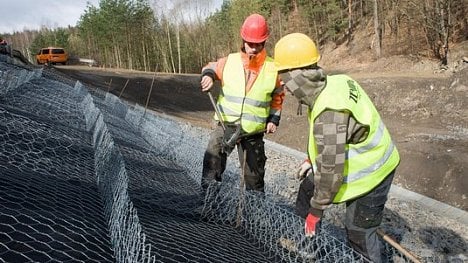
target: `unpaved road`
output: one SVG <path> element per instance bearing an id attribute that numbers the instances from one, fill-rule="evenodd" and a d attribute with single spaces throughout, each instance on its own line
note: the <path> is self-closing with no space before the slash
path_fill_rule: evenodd
<path id="1" fill-rule="evenodd" d="M 468 211 L 467 191 L 468 183 L 468 66 L 453 74 L 413 74 L 405 73 L 371 74 L 354 73 L 349 74 L 358 80 L 375 103 L 391 133 L 401 155 L 401 162 L 394 181 L 396 185 Z M 124 99 L 145 106 L 148 102 L 148 107 L 156 111 L 180 118 L 197 126 L 210 127 L 213 111 L 208 97 L 198 89 L 199 75 L 189 75 L 157 74 L 133 71 L 92 68 L 81 66 L 59 66 L 58 70 L 85 84 L 91 88 L 98 88 L 106 90 Z M 288 94 L 285 101 L 280 127 L 275 134 L 265 136 L 270 140 L 304 152 L 306 151 L 308 127 L 306 115 L 300 116 L 296 115 L 297 101 Z M 147 100 L 154 75 L 154 83 L 149 101 Z"/>

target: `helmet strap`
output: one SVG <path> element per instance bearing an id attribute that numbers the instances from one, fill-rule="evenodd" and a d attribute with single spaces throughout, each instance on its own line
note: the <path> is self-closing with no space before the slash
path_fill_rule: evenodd
<path id="1" fill-rule="evenodd" d="M 297 111 L 297 115 L 302 115 L 302 103 L 299 102 L 298 105 Z"/>

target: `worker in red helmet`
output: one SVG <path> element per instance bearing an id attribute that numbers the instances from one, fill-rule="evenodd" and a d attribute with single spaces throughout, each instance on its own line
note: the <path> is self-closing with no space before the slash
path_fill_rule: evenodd
<path id="1" fill-rule="evenodd" d="M 245 187 L 248 190 L 264 191 L 265 164 L 266 160 L 263 137 L 265 133 L 274 133 L 279 125 L 284 94 L 284 90 L 280 84 L 273 60 L 266 54 L 265 43 L 269 35 L 268 25 L 264 17 L 258 14 L 252 14 L 246 18 L 240 30 L 240 34 L 243 40 L 240 52 L 234 53 L 209 63 L 202 69 L 201 88 L 202 92 L 209 92 L 212 88 L 215 80 L 220 80 L 222 85 L 220 93 L 215 104 L 217 113 L 214 117 L 216 124 L 212 132 L 204 155 L 201 185 L 205 190 L 211 182 L 220 181 L 226 166 L 227 158 L 237 145 L 239 159 L 244 177 Z"/>

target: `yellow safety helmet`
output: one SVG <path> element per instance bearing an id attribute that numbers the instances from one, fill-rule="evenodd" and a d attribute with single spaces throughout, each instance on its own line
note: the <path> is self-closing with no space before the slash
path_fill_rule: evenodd
<path id="1" fill-rule="evenodd" d="M 288 69 L 300 68 L 317 63 L 320 59 L 320 55 L 318 51 L 314 42 L 307 35 L 300 33 L 292 33 L 283 37 L 276 43 L 275 48 L 274 56 L 275 66 L 278 71 Z"/>

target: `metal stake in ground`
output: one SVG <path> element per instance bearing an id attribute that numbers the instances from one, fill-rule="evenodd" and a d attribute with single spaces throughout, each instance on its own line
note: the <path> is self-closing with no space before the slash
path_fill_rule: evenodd
<path id="1" fill-rule="evenodd" d="M 129 80 L 128 78 L 124 86 L 119 95 L 119 99 L 121 97 L 126 87 L 129 82 Z"/>
<path id="2" fill-rule="evenodd" d="M 236 226 L 239 227 L 241 223 L 242 213 L 242 212 L 244 208 L 244 190 L 244 181 L 246 162 L 246 151 L 244 151 L 243 162 L 241 169 L 242 169 L 240 179 L 240 183 L 239 190 L 240 192 L 239 197 L 239 201 L 237 209 L 237 219 Z M 214 109 L 220 123 L 224 131 L 226 131 L 226 128 L 223 121 L 221 114 L 213 97 L 213 96 L 210 91 L 207 91 L 211 103 Z M 239 138 L 235 138 L 236 146 L 238 147 L 239 142 Z"/>
<path id="3" fill-rule="evenodd" d="M 226 131 L 226 128 L 224 124 L 223 119 L 218 108 L 216 103 L 213 97 L 213 96 L 210 91 L 207 91 L 207 93 L 210 99 L 210 101 L 214 109 L 220 123 L 224 131 Z"/>
<path id="4" fill-rule="evenodd" d="M 153 85 L 154 83 L 157 70 L 157 69 L 156 67 L 153 75 L 151 84 L 149 92 L 146 100 L 145 107 L 144 115 L 146 115 L 147 108 L 149 104 L 150 98 L 152 93 Z"/>
<path id="5" fill-rule="evenodd" d="M 244 180 L 245 174 L 246 165 L 247 151 L 244 150 L 242 166 L 242 170 L 240 179 L 239 192 L 239 198 L 237 210 L 236 224 L 236 228 L 241 226 L 242 216 L 245 204 L 245 184 Z M 239 147 L 238 144 L 237 147 Z"/>

